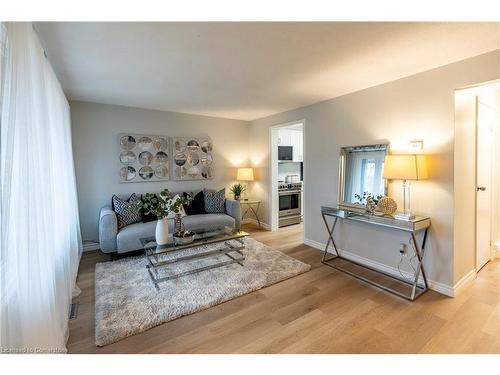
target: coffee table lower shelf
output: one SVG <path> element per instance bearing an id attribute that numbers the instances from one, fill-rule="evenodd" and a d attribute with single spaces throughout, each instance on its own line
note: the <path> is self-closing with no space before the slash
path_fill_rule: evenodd
<path id="1" fill-rule="evenodd" d="M 226 243 L 227 248 L 220 249 L 193 255 L 178 258 L 166 261 L 160 262 L 161 264 L 154 265 L 151 261 L 149 257 L 147 257 L 150 264 L 146 265 L 150 276 L 156 288 L 159 288 L 158 284 L 170 280 L 197 273 L 216 268 L 222 267 L 231 264 L 237 263 L 241 266 L 243 266 L 242 262 L 246 259 L 241 251 L 245 246 L 237 247 L 231 247 L 231 244 Z M 208 258 L 223 255 L 228 256 L 229 260 L 220 262 L 205 266 L 196 268 L 186 271 L 164 277 L 160 277 L 158 270 L 158 268 L 182 262 L 190 261 L 202 258 Z M 229 255 L 230 252 L 234 252 L 240 256 Z"/>

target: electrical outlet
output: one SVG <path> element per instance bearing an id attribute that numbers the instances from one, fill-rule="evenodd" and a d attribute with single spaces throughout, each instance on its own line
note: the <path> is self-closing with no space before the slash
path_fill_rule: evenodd
<path id="1" fill-rule="evenodd" d="M 412 151 L 419 151 L 423 149 L 423 140 L 413 140 L 411 141 L 410 142 L 410 147 Z"/>
<path id="2" fill-rule="evenodd" d="M 400 246 L 399 251 L 401 255 L 406 255 L 407 251 L 407 244 L 405 243 L 400 243 Z"/>

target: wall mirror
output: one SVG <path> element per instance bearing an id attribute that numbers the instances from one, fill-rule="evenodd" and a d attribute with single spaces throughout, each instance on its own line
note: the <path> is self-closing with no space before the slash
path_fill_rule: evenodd
<path id="1" fill-rule="evenodd" d="M 360 209 L 366 202 L 366 196 L 362 197 L 365 193 L 374 197 L 387 195 L 387 184 L 386 180 L 382 178 L 383 174 L 384 160 L 389 151 L 389 144 L 377 144 L 373 145 L 342 147 L 340 153 L 339 180 L 339 206 L 350 208 L 356 208 Z"/>

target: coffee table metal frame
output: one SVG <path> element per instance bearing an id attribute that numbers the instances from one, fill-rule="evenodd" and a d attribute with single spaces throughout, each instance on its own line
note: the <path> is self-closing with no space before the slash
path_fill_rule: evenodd
<path id="1" fill-rule="evenodd" d="M 235 231 L 231 233 L 222 232 L 207 236 L 202 233 L 196 235 L 197 237 L 192 243 L 184 245 L 174 245 L 172 241 L 165 245 L 157 245 L 154 238 L 141 238 L 140 241 L 145 251 L 145 256 L 148 262 L 146 267 L 155 286 L 159 291 L 159 283 L 208 270 L 236 263 L 242 266 L 245 258 L 241 250 L 245 249 L 243 238 L 248 236 L 248 233 L 241 231 Z M 192 269 L 168 276 L 161 277 L 157 269 L 181 262 L 188 262 L 197 259 L 214 257 L 222 254 L 230 259 L 205 266 Z M 165 260 L 160 260 L 160 256 L 164 254 L 176 252 L 210 244 L 220 243 L 224 241 L 225 247 L 220 249 L 212 250 Z M 229 241 L 236 240 L 242 246 L 233 246 Z"/>

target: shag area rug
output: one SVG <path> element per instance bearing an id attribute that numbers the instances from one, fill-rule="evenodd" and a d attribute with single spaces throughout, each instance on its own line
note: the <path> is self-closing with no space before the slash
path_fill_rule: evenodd
<path id="1" fill-rule="evenodd" d="M 160 291 L 156 289 L 146 269 L 147 260 L 142 256 L 127 258 L 116 261 L 96 264 L 95 275 L 95 345 L 104 346 L 185 315 L 191 314 L 292 277 L 308 271 L 310 266 L 248 237 L 244 239 L 245 247 L 242 251 L 245 257 L 244 266 L 233 264 L 185 276 L 160 283 Z M 222 254 L 211 258 L 203 258 L 189 262 L 181 262 L 169 267 L 176 273 L 189 269 L 229 259 Z M 202 246 L 168 255 L 172 258 L 224 247 L 223 243 Z M 238 246 L 239 242 L 231 241 L 233 245 Z"/>

